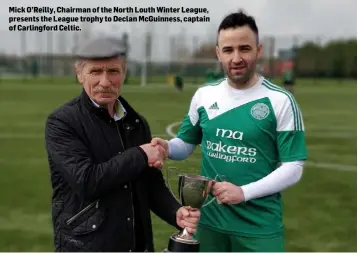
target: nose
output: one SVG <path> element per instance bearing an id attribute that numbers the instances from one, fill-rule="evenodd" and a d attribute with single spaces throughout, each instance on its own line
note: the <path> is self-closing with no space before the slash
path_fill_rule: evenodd
<path id="1" fill-rule="evenodd" d="M 241 62 L 242 60 L 240 53 L 237 49 L 236 51 L 235 49 L 233 57 L 232 62 L 237 64 Z"/>
<path id="2" fill-rule="evenodd" d="M 110 86 L 111 83 L 106 72 L 103 72 L 101 75 L 99 83 L 99 85 L 106 87 Z"/>

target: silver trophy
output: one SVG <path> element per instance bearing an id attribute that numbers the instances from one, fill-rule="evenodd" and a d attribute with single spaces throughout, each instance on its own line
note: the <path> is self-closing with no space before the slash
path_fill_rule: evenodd
<path id="1" fill-rule="evenodd" d="M 204 203 L 207 198 L 212 186 L 213 180 L 203 176 L 195 175 L 179 175 L 179 182 L 178 186 L 179 200 L 183 206 L 189 206 L 194 209 L 199 209 L 211 203 L 211 201 L 205 204 Z M 184 228 L 183 230 L 175 233 L 169 238 L 168 248 L 164 251 L 169 252 L 198 252 L 199 248 L 200 242 L 197 240 Z M 169 181 L 167 181 L 169 188 L 171 189 Z"/>

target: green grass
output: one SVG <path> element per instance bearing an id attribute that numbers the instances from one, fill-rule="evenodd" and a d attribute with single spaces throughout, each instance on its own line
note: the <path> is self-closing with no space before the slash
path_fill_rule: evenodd
<path id="1" fill-rule="evenodd" d="M 356 121 L 356 83 L 346 81 L 341 83 L 330 80 L 314 82 L 310 80 L 301 80 L 296 88 L 297 99 L 302 110 L 306 128 L 309 159 L 301 182 L 284 193 L 284 220 L 286 231 L 288 251 L 356 251 L 356 226 L 357 222 L 356 215 Z M 81 87 L 75 84 L 67 85 L 59 80 L 50 84 L 45 81 L 7 81 L 0 81 L 0 162 L 1 172 L 0 183 L 1 187 L 0 200 L 0 251 L 53 251 L 50 207 L 51 199 L 51 190 L 49 174 L 44 146 L 44 126 L 47 115 L 56 107 L 79 93 Z M 151 126 L 153 135 L 169 138 L 165 131 L 166 126 L 173 122 L 180 121 L 186 112 L 195 87 L 186 87 L 184 92 L 181 93 L 167 86 L 149 86 L 145 88 L 127 86 L 122 92 L 139 112 L 146 116 Z M 168 238 L 175 229 L 153 216 L 156 251 L 160 251 L 167 246 Z M 190 159 L 180 162 L 168 161 L 167 166 L 175 166 L 184 171 L 198 172 L 200 160 L 200 150 L 196 150 Z"/>

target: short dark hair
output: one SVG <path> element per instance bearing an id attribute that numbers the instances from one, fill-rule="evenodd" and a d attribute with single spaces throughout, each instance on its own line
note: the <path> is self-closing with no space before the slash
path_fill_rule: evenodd
<path id="1" fill-rule="evenodd" d="M 228 15 L 223 19 L 219 26 L 217 33 L 219 34 L 220 31 L 232 28 L 247 26 L 256 34 L 257 44 L 259 40 L 259 32 L 254 17 L 248 15 L 241 9 L 237 12 L 235 12 Z"/>

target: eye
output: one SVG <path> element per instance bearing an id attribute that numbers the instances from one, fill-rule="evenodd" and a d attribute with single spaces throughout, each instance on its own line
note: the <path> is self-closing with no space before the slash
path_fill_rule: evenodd
<path id="1" fill-rule="evenodd" d="M 90 74 L 98 74 L 102 72 L 102 70 L 100 69 L 92 69 L 91 71 L 90 69 Z"/>
<path id="2" fill-rule="evenodd" d="M 232 48 L 224 48 L 223 51 L 224 53 L 228 53 L 232 52 Z"/>
<path id="3" fill-rule="evenodd" d="M 120 70 L 118 69 L 108 69 L 108 73 L 120 73 Z"/>
<path id="4" fill-rule="evenodd" d="M 243 52 L 247 52 L 251 51 L 251 47 L 245 46 L 247 47 L 243 47 L 239 50 Z"/>

